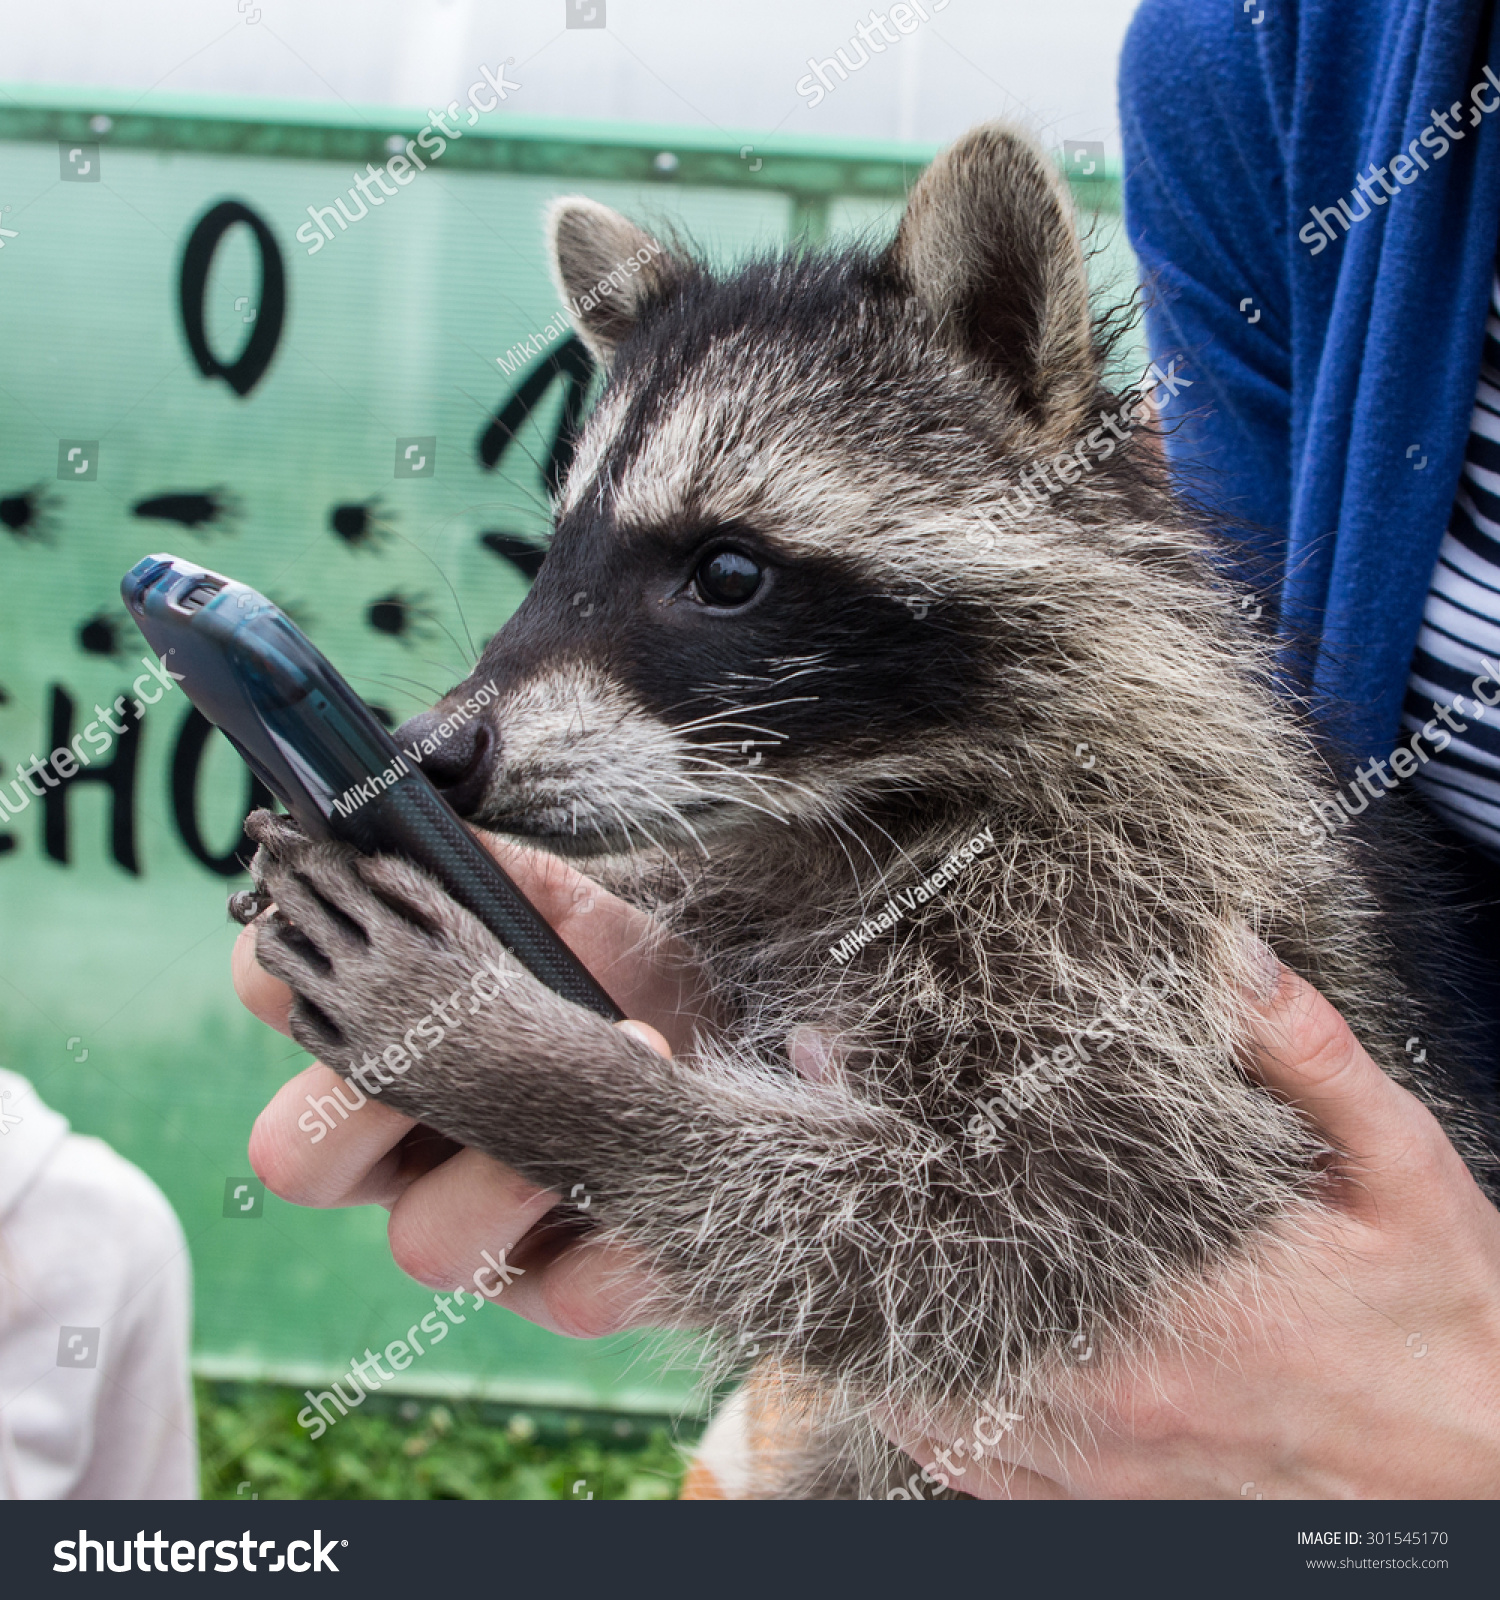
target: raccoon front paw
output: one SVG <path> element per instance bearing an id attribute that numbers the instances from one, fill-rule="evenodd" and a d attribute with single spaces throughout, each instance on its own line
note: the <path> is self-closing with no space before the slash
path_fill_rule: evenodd
<path id="1" fill-rule="evenodd" d="M 229 918 L 243 926 L 248 925 L 270 908 L 273 900 L 263 883 L 262 872 L 269 858 L 266 854 L 267 848 L 286 848 L 292 841 L 305 840 L 306 836 L 294 819 L 259 808 L 248 816 L 244 825 L 247 836 L 261 846 L 249 869 L 255 881 L 250 889 L 236 891 L 229 896 L 227 907 Z"/>
<path id="2" fill-rule="evenodd" d="M 659 1059 L 598 1016 L 565 1002 L 514 960 L 488 930 L 423 871 L 395 857 L 364 856 L 339 843 L 311 840 L 286 819 L 257 811 L 245 826 L 259 846 L 251 867 L 258 895 L 275 909 L 256 924 L 257 961 L 293 991 L 289 1029 L 300 1044 L 358 1087 L 464 1143 L 475 1144 L 502 1159 L 540 1172 L 552 1122 L 564 1126 L 580 1090 L 568 1083 L 568 1064 L 629 1055 L 648 1067 Z"/>
<path id="3" fill-rule="evenodd" d="M 290 1025 L 297 1041 L 347 1077 L 360 1068 L 378 1073 L 380 1061 L 416 1052 L 415 1038 L 429 1038 L 435 1027 L 419 1032 L 424 1009 L 428 1015 L 476 1015 L 525 974 L 490 934 L 428 875 L 398 858 L 365 856 L 340 843 L 312 840 L 287 819 L 262 811 L 247 819 L 246 829 L 260 847 L 251 865 L 255 903 L 272 911 L 258 924 L 256 950 L 259 963 L 293 990 Z"/>

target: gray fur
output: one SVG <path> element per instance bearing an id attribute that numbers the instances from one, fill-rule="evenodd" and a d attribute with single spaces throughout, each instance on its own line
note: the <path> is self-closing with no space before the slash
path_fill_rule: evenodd
<path id="1" fill-rule="evenodd" d="M 772 1351 L 779 1382 L 819 1417 L 807 1450 L 766 1493 L 874 1493 L 894 1468 L 870 1409 L 894 1401 L 951 1439 L 986 1401 L 1038 1416 L 1083 1333 L 1099 1366 L 1132 1370 L 1151 1341 L 1212 1337 L 1188 1303 L 1275 1293 L 1276 1261 L 1316 1209 L 1322 1146 L 1297 1115 L 1249 1082 L 1239 1066 L 1256 934 L 1328 994 L 1384 1069 L 1421 1092 L 1482 1177 L 1493 1159 L 1481 1122 L 1436 1045 L 1417 1079 L 1402 1040 L 1444 1036 L 1392 940 L 1372 859 L 1353 838 L 1310 829 L 1308 800 L 1330 786 L 1304 723 L 1271 685 L 1271 659 L 1205 555 L 1206 534 L 1171 497 L 1152 451 L 1137 439 L 1051 498 L 1026 525 L 995 532 L 985 515 L 1024 472 L 1117 410 L 1089 332 L 1083 264 L 1063 189 L 1029 141 L 1001 127 L 972 132 L 922 177 L 889 253 L 758 262 L 723 280 L 685 259 L 668 259 L 580 327 L 613 372 L 561 494 L 556 540 L 527 600 L 474 670 L 503 689 L 461 788 L 471 820 L 574 856 L 689 942 L 711 977 L 726 1024 L 672 1063 L 512 970 L 509 985 L 384 1091 L 390 1102 L 561 1192 L 585 1181 L 604 1237 L 624 1240 L 655 1263 L 662 1316 Z M 341 1073 L 391 1043 L 499 947 L 416 869 L 305 842 L 285 822 L 257 818 L 256 885 L 278 905 L 260 937 L 261 961 L 296 990 L 295 1035 Z M 740 613 L 708 613 L 679 580 L 725 528 L 769 557 L 767 589 Z M 558 276 L 570 295 L 640 231 L 589 201 L 553 211 Z M 845 964 L 828 947 L 987 825 L 996 844 Z M 1019 1094 L 999 1139 L 975 1137 L 977 1108 L 1107 1012 L 1116 1035 L 1040 1093 Z M 1135 999 L 1167 952 L 1182 974 L 1155 1003 Z"/>

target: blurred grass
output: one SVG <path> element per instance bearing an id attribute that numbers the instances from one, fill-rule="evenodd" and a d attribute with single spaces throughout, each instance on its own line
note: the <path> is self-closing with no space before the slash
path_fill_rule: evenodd
<path id="1" fill-rule="evenodd" d="M 696 1429 L 692 1423 L 550 1412 L 534 1413 L 471 1402 L 373 1396 L 315 1442 L 295 1419 L 305 1400 L 299 1391 L 277 1386 L 198 1381 L 197 1396 L 204 1499 L 495 1499 L 510 1500 L 601 1499 L 659 1500 L 676 1498 Z"/>

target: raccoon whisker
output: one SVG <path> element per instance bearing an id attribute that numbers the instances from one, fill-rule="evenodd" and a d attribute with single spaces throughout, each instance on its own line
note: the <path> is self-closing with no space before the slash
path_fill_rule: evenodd
<path id="1" fill-rule="evenodd" d="M 347 675 L 352 683 L 373 685 L 386 688 L 402 685 L 409 686 L 400 692 L 407 692 L 411 688 L 421 690 L 423 695 L 435 700 L 441 697 L 445 691 L 419 680 L 396 674 L 384 674 L 362 675 L 351 672 Z"/>
<path id="2" fill-rule="evenodd" d="M 820 697 L 815 695 L 806 696 L 785 697 L 767 702 L 747 703 L 741 690 L 728 686 L 704 686 L 696 690 L 690 699 L 708 699 L 723 702 L 720 710 L 713 715 L 743 714 L 752 713 L 773 709 L 781 705 L 816 703 Z"/>
<path id="3" fill-rule="evenodd" d="M 634 819 L 636 825 L 655 847 L 656 857 L 681 880 L 682 888 L 685 893 L 691 892 L 693 883 L 674 850 L 651 833 L 642 819 L 638 815 Z M 653 809 L 675 824 L 692 831 L 686 821 L 671 806 L 654 796 L 650 796 Z M 705 862 L 712 858 L 694 834 L 695 842 L 699 843 Z M 622 829 L 627 826 L 625 818 L 616 807 L 611 807 L 620 818 Z"/>
<path id="4" fill-rule="evenodd" d="M 778 675 L 774 673 L 739 671 L 731 669 L 726 672 L 725 676 L 728 681 L 742 683 L 762 683 L 773 685 L 778 681 Z M 812 664 L 827 660 L 832 668 L 833 664 L 828 652 L 819 652 L 807 657 L 785 658 L 768 658 L 768 663 L 776 661 L 798 666 Z M 848 670 L 846 666 L 840 664 L 837 670 Z"/>
<path id="5" fill-rule="evenodd" d="M 550 498 L 539 494 L 517 478 L 505 478 L 507 485 L 520 491 L 551 523 L 557 510 Z M 545 467 L 524 443 L 519 430 L 511 435 L 510 446 L 519 450 L 536 470 L 538 477 L 545 481 Z M 488 421 L 495 415 L 492 408 L 482 404 L 460 386 L 459 391 Z"/>
<path id="6" fill-rule="evenodd" d="M 838 835 L 839 831 L 845 833 L 856 842 L 868 857 L 875 869 L 878 882 L 876 891 L 877 895 L 887 884 L 885 869 L 865 839 L 844 819 L 835 812 L 824 797 L 813 796 L 818 807 L 825 815 L 823 824 L 831 833 L 849 861 L 852 879 L 856 887 L 860 888 L 858 871 Z M 865 910 L 869 904 L 869 899 L 861 887 L 860 909 Z M 869 818 L 856 808 L 856 814 L 861 820 L 869 822 Z M 909 858 L 898 848 L 898 853 L 909 862 Z"/>
<path id="7" fill-rule="evenodd" d="M 680 827 L 690 835 L 705 859 L 709 859 L 710 853 L 695 829 L 685 816 L 637 776 L 627 780 L 631 788 L 647 796 L 662 814 Z"/>
<path id="8" fill-rule="evenodd" d="M 723 763 L 698 757 L 699 764 L 721 774 L 726 778 L 751 785 L 757 788 L 770 784 L 778 784 L 801 791 L 801 787 L 791 780 L 776 774 L 764 774 L 747 769 L 728 766 Z M 782 810 L 773 806 L 768 813 L 789 821 Z M 735 803 L 752 804 L 742 796 L 736 795 Z M 816 804 L 817 799 L 810 791 L 802 791 L 809 794 Z M 694 782 L 693 776 L 688 774 L 688 782 Z M 699 787 L 698 792 L 709 793 Z"/>
<path id="9" fill-rule="evenodd" d="M 477 661 L 479 656 L 465 618 L 461 601 L 455 588 L 445 572 L 428 551 L 403 534 L 397 529 L 393 529 L 395 536 L 415 550 L 433 567 L 449 592 L 463 628 L 468 646 L 469 671 Z"/>
<path id="10" fill-rule="evenodd" d="M 745 745 L 759 743 L 780 744 L 787 736 L 761 729 L 763 737 L 758 740 L 744 740 L 716 741 L 694 746 L 689 750 L 681 753 L 681 759 L 718 765 L 730 771 L 751 776 L 756 770 L 745 765 L 746 756 Z"/>
<path id="11" fill-rule="evenodd" d="M 884 879 L 880 863 L 865 841 L 829 807 L 824 797 L 783 775 L 730 767 L 699 757 L 703 764 L 714 767 L 729 776 L 756 784 L 778 783 L 796 790 L 811 799 L 816 811 L 826 813 L 826 819 L 822 824 L 828 828 L 848 863 L 852 880 L 858 887 L 860 880 L 859 871 L 842 840 L 838 836 L 839 831 L 847 833 L 869 857 L 883 883 Z M 860 910 L 866 909 L 868 902 L 861 890 Z"/>
<path id="12" fill-rule="evenodd" d="M 740 697 L 747 689 L 753 692 L 773 692 L 779 688 L 785 674 L 760 672 L 752 673 L 728 672 L 724 679 L 685 685 L 685 699 L 676 703 L 683 704 L 694 698 L 702 698 L 706 696 L 721 696 Z"/>
<path id="13" fill-rule="evenodd" d="M 810 675 L 852 670 L 847 666 L 836 666 L 831 665 L 811 665 L 776 676 L 775 686 L 779 687 Z"/>
<path id="14" fill-rule="evenodd" d="M 843 829 L 859 842 L 875 866 L 879 881 L 876 892 L 884 889 L 888 880 L 886 870 L 853 828 L 833 811 L 824 797 L 779 774 L 764 774 L 766 779 L 791 784 L 812 799 L 815 805 L 826 812 L 829 824 Z M 895 838 L 852 799 L 849 804 L 854 818 L 870 827 L 893 847 L 897 856 L 915 874 L 921 873 L 918 865 Z"/>
<path id="15" fill-rule="evenodd" d="M 711 768 L 731 776 L 757 782 L 773 781 L 784 782 L 791 781 L 774 774 L 762 774 L 752 768 L 731 765 L 726 761 L 706 752 L 719 751 L 726 757 L 743 756 L 738 745 L 715 745 L 697 747 L 694 751 L 682 753 L 680 760 Z"/>
<path id="16" fill-rule="evenodd" d="M 820 801 L 820 808 L 828 813 L 823 823 L 849 866 L 851 881 L 857 886 L 860 879 L 859 868 L 839 832 L 845 832 L 864 850 L 879 870 L 879 863 L 865 842 Z M 862 896 L 860 904 L 861 912 L 868 907 Z"/>
<path id="17" fill-rule="evenodd" d="M 435 661 L 429 656 L 417 656 L 417 662 L 425 667 L 434 667 L 442 674 L 446 683 L 453 674 L 453 668 L 445 661 Z M 419 683 L 419 687 L 437 701 L 445 696 L 448 690 L 437 690 L 429 683 Z M 406 678 L 405 682 L 417 684 L 417 678 Z M 465 669 L 465 678 L 469 673 L 469 669 Z M 394 679 L 398 674 L 390 674 Z"/>
<path id="18" fill-rule="evenodd" d="M 801 656 L 788 656 L 767 658 L 770 665 L 790 668 L 794 667 L 798 668 L 812 666 L 822 662 L 832 664 L 831 653 L 827 651 L 821 651 Z"/>
<path id="19" fill-rule="evenodd" d="M 848 862 L 853 882 L 859 887 L 860 874 L 842 841 L 837 839 L 838 832 L 846 833 L 869 858 L 871 865 L 875 867 L 878 879 L 876 893 L 884 889 L 887 881 L 885 870 L 868 844 L 849 823 L 832 810 L 825 797 L 804 785 L 781 774 L 728 766 L 699 756 L 699 760 L 731 777 L 756 785 L 779 784 L 794 790 L 809 799 L 818 813 L 822 813 L 821 824 L 833 834 Z M 918 869 L 897 843 L 857 807 L 856 815 L 897 846 L 897 853 L 915 873 Z M 861 888 L 861 910 L 869 904 L 867 893 Z"/>
<path id="20" fill-rule="evenodd" d="M 457 639 L 437 615 L 430 610 L 425 609 L 418 614 L 432 623 L 454 647 L 463 666 L 462 672 L 465 677 L 475 664 L 465 654 Z M 446 674 L 452 670 L 446 663 L 435 662 L 424 657 L 418 657 L 428 664 L 438 667 Z"/>
<path id="21" fill-rule="evenodd" d="M 686 723 L 676 725 L 674 731 L 684 733 L 707 730 L 716 727 L 737 727 L 754 726 L 740 721 L 729 720 L 776 709 L 783 706 L 816 702 L 817 697 L 796 697 L 758 705 L 728 707 Z M 753 731 L 770 732 L 764 729 L 753 729 Z"/>
<path id="22" fill-rule="evenodd" d="M 798 782 L 781 774 L 743 766 L 734 766 L 702 753 L 706 749 L 723 748 L 716 746 L 706 746 L 682 758 L 718 771 L 731 778 L 741 780 L 755 785 L 776 784 L 793 789 L 820 804 L 824 803 L 822 797 Z M 739 753 L 738 747 L 731 747 L 725 752 L 732 755 Z"/>
<path id="23" fill-rule="evenodd" d="M 531 488 L 517 477 L 504 479 L 508 486 L 519 490 L 532 507 L 544 517 L 549 525 L 553 523 L 556 513 L 556 507 L 547 494 Z M 543 465 L 526 444 L 518 437 L 513 436 L 513 444 L 536 469 L 539 477 L 544 473 Z"/>
<path id="24" fill-rule="evenodd" d="M 630 829 L 629 820 L 623 811 L 610 800 L 605 802 L 608 809 L 615 817 L 620 827 L 628 848 L 633 848 L 630 843 L 632 837 Z"/>
<path id="25" fill-rule="evenodd" d="M 691 883 L 685 871 L 672 852 L 658 839 L 654 836 L 638 815 L 635 820 L 637 826 L 655 848 L 661 858 L 670 865 L 682 880 L 685 889 L 691 889 Z"/>
<path id="26" fill-rule="evenodd" d="M 686 723 L 674 725 L 673 732 L 683 735 L 713 731 L 717 729 L 747 731 L 763 734 L 781 740 L 785 735 L 773 729 L 738 719 L 746 714 L 775 708 L 769 707 L 737 708 L 733 711 L 727 709 L 703 716 Z"/>
<path id="27" fill-rule="evenodd" d="M 752 689 L 777 690 L 787 683 L 810 672 L 826 672 L 831 674 L 853 670 L 851 665 L 830 663 L 822 666 L 815 665 L 797 670 L 771 674 L 757 673 L 726 673 L 724 682 L 697 686 L 697 692 L 725 696 L 735 696 L 747 687 Z"/>
<path id="28" fill-rule="evenodd" d="M 760 812 L 766 816 L 784 825 L 790 825 L 791 820 L 782 812 L 758 804 L 742 795 L 723 793 L 706 787 L 693 780 L 689 780 L 693 793 L 704 798 L 722 801 L 728 804 L 738 805 Z"/>
<path id="29" fill-rule="evenodd" d="M 725 731 L 732 729 L 737 734 L 749 733 L 760 738 L 749 740 L 736 738 L 695 743 L 690 746 L 690 753 L 717 752 L 726 756 L 744 756 L 744 743 L 763 742 L 779 746 L 785 742 L 788 736 L 781 731 L 752 724 L 723 724 Z"/>
<path id="30" fill-rule="evenodd" d="M 556 513 L 556 507 L 547 496 L 529 488 L 519 477 L 506 477 L 502 480 L 508 488 L 517 490 L 537 513 L 545 519 L 549 526 L 553 523 Z M 516 445 L 538 471 L 539 476 L 542 469 L 535 456 L 517 438 Z"/>

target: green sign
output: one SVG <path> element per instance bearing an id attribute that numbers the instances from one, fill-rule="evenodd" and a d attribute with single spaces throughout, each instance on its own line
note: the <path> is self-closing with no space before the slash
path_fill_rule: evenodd
<path id="1" fill-rule="evenodd" d="M 226 895 L 243 880 L 241 819 L 257 791 L 228 745 L 141 659 L 148 653 L 117 599 L 120 575 L 145 553 L 166 550 L 205 562 L 269 593 L 394 724 L 457 682 L 521 598 L 546 545 L 549 497 L 596 382 L 581 347 L 562 329 L 542 253 L 541 211 L 553 195 L 584 191 L 654 228 L 679 227 L 720 259 L 781 241 L 889 228 L 930 150 L 533 122 L 496 113 L 458 130 L 438 156 L 412 116 L 204 102 L 126 109 L 125 97 L 9 91 L 0 113 L 0 895 L 0 1062 L 26 1075 L 82 1132 L 100 1134 L 152 1174 L 181 1215 L 195 1264 L 198 1365 L 209 1374 L 322 1380 L 421 1321 L 433 1299 L 389 1262 L 381 1210 L 303 1211 L 262 1192 L 244 1156 L 253 1115 L 306 1057 L 241 1011 L 230 989 Z M 492 1308 L 457 1326 L 401 1375 L 406 1388 L 478 1392 L 528 1403 L 671 1410 L 689 1391 L 636 1341 L 566 1342 Z M 1087 180 L 1078 193 L 1104 213 L 1117 210 L 1112 184 Z"/>

